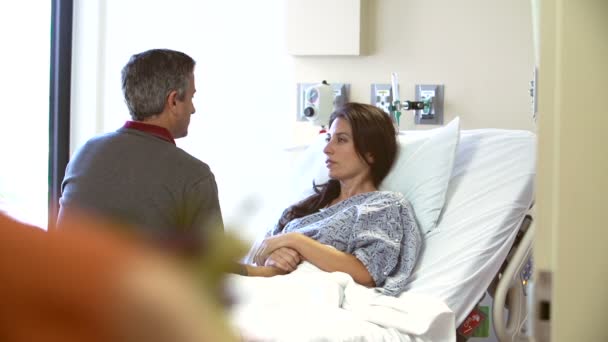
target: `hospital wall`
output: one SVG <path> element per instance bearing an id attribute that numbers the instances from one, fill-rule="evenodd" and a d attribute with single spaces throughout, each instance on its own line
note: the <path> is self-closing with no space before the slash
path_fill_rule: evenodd
<path id="1" fill-rule="evenodd" d="M 361 0 L 361 36 L 362 56 L 298 56 L 294 58 L 295 77 L 298 82 L 318 82 L 324 79 L 329 81 L 351 83 L 351 100 L 370 102 L 370 83 L 390 83 L 390 72 L 398 72 L 402 100 L 414 98 L 415 84 L 445 84 L 445 122 L 460 115 L 462 128 L 467 129 L 492 127 L 533 130 L 534 126 L 531 116 L 531 99 L 529 95 L 529 84 L 533 76 L 534 58 L 530 0 L 501 1 L 471 0 L 456 1 L 442 0 L 421 1 L 387 0 Z M 308 134 L 311 129 L 302 124 L 297 126 L 296 134 L 304 131 Z M 417 129 L 425 129 L 431 126 L 422 126 Z M 323 39 L 315 35 L 312 39 Z"/>
<path id="2" fill-rule="evenodd" d="M 185 51 L 196 59 L 196 113 L 192 118 L 188 137 L 176 141 L 179 146 L 210 165 L 217 178 L 223 212 L 228 222 L 241 216 L 244 194 L 276 187 L 280 179 L 287 176 L 291 158 L 285 155 L 285 148 L 307 144 L 319 131 L 305 122 L 296 122 L 296 83 L 301 82 L 345 82 L 351 85 L 351 101 L 370 102 L 370 83 L 389 83 L 391 71 L 399 74 L 402 99 L 412 98 L 416 83 L 436 83 L 445 85 L 445 122 L 459 115 L 464 129 L 490 127 L 534 130 L 528 89 L 534 67 L 530 7 L 528 0 L 462 0 L 457 3 L 449 0 L 362 0 L 363 29 L 361 35 L 364 48 L 360 56 L 331 56 L 297 57 L 287 53 L 285 31 L 285 0 L 250 1 L 246 0 L 172 0 L 169 7 L 164 0 L 148 0 L 143 11 L 141 0 L 75 0 L 72 105 L 71 152 L 95 134 L 114 130 L 129 119 L 120 88 L 120 70 L 132 54 L 151 48 L 169 48 Z"/>

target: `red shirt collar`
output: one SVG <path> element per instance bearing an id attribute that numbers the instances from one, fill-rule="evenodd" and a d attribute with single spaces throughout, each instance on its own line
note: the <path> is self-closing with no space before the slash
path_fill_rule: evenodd
<path id="1" fill-rule="evenodd" d="M 175 145 L 175 141 L 170 132 L 166 128 L 137 121 L 127 121 L 122 128 L 133 129 L 147 133 L 148 133 L 157 137 L 163 140 L 170 142 Z"/>

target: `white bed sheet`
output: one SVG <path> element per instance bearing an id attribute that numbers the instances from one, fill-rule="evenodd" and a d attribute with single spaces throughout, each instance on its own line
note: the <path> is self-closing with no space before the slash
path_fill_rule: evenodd
<path id="1" fill-rule="evenodd" d="M 444 302 L 453 312 L 452 325 L 461 323 L 483 295 L 505 258 L 516 236 L 519 225 L 533 200 L 533 185 L 536 157 L 536 136 L 528 131 L 483 129 L 462 131 L 444 208 L 437 229 L 425 236 L 425 246 L 405 293 L 399 298 L 403 302 L 394 302 L 395 298 L 380 296 L 360 307 L 353 306 L 347 297 L 341 299 L 341 306 L 336 308 L 334 295 L 322 294 L 320 288 L 300 289 L 298 294 L 284 293 L 284 298 L 262 306 L 263 301 L 242 303 L 232 311 L 232 321 L 241 329 L 273 341 L 436 341 L 446 337 L 446 323 L 440 320 L 435 326 L 421 334 L 413 333 L 399 328 L 400 322 L 410 323 L 401 313 L 408 311 L 416 318 L 416 311 Z M 272 298 L 271 293 L 260 289 L 270 289 L 270 285 L 244 285 L 238 277 L 231 279 L 243 298 Z M 370 315 L 363 315 L 361 308 L 369 309 L 373 307 L 378 310 Z M 402 307 L 402 303 L 414 303 L 418 308 Z M 404 134 L 426 134 L 414 130 Z M 340 290 L 343 295 L 348 292 L 348 286 Z M 301 304 L 293 305 L 291 297 Z M 391 305 L 402 308 L 397 311 Z"/>
<path id="2" fill-rule="evenodd" d="M 236 329 L 247 338 L 257 341 L 418 341 L 451 342 L 455 335 L 454 314 L 442 301 L 426 295 L 416 294 L 405 295 L 400 298 L 386 296 L 354 282 L 348 274 L 340 272 L 329 273 L 320 270 L 310 263 L 304 262 L 292 273 L 271 278 L 232 276 L 228 279 L 228 290 L 236 301 L 230 312 L 230 320 Z"/>

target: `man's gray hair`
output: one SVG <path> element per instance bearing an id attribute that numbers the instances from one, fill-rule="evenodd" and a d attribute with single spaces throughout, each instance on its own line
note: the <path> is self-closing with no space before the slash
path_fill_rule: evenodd
<path id="1" fill-rule="evenodd" d="M 122 70 L 122 88 L 126 103 L 133 120 L 141 121 L 148 117 L 159 114 L 163 111 L 167 96 L 173 91 L 177 91 L 178 100 L 183 100 L 196 62 L 189 56 L 184 53 L 167 49 L 152 49 L 132 56 Z"/>

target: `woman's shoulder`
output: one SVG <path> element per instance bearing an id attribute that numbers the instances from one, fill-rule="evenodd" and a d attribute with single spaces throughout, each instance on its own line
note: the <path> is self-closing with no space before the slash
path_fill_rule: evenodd
<path id="1" fill-rule="evenodd" d="M 409 201 L 405 197 L 402 193 L 398 192 L 390 191 L 375 191 L 367 193 L 359 204 L 365 206 L 372 206 L 376 208 L 383 207 L 387 208 L 400 207 L 409 207 L 410 205 Z"/>
<path id="2" fill-rule="evenodd" d="M 375 191 L 371 193 L 370 194 L 369 199 L 372 200 L 386 201 L 401 202 L 407 202 L 406 198 L 405 197 L 402 193 L 398 192 L 390 191 Z"/>

